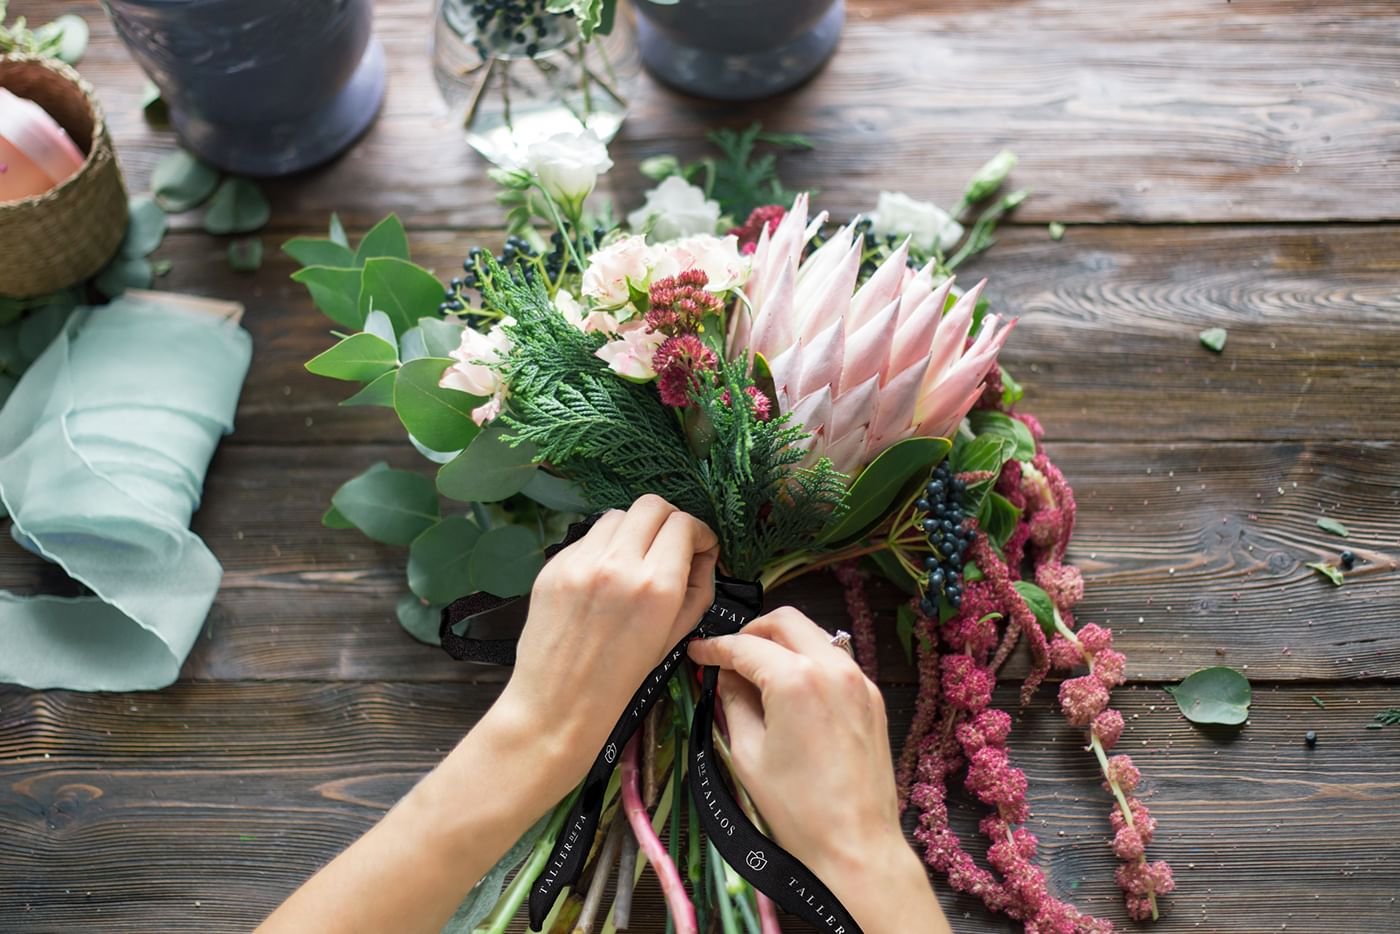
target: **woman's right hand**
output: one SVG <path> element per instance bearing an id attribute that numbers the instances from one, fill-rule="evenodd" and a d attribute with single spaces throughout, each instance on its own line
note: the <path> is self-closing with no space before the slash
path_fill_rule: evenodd
<path id="1" fill-rule="evenodd" d="M 780 843 L 819 876 L 868 932 L 944 932 L 948 929 L 921 864 L 902 836 L 883 699 L 845 650 L 832 644 L 830 635 L 797 610 L 784 607 L 754 621 L 740 633 L 691 643 L 689 652 L 695 663 L 722 667 L 718 690 L 727 721 L 735 771 Z"/>

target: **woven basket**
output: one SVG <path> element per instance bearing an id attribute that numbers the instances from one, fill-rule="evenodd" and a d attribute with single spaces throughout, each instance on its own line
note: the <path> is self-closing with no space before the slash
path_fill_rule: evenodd
<path id="1" fill-rule="evenodd" d="M 128 200 L 102 112 L 90 86 L 64 63 L 29 55 L 0 55 L 0 86 L 37 103 L 59 123 L 87 157 L 80 171 L 49 192 L 20 201 L 0 204 L 0 297 L 28 297 L 50 292 L 78 283 L 99 271 L 116 252 L 125 234 Z"/>

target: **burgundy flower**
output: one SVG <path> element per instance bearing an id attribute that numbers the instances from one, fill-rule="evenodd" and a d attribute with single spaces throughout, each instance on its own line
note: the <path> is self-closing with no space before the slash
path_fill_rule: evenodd
<path id="1" fill-rule="evenodd" d="M 1068 721 L 1074 726 L 1087 727 L 1097 715 L 1106 708 L 1109 698 L 1108 691 L 1098 679 L 1090 674 L 1062 682 L 1059 693 L 1059 700 Z"/>
<path id="2" fill-rule="evenodd" d="M 943 696 L 948 704 L 957 709 L 975 713 L 986 707 L 990 701 L 994 680 L 990 672 L 978 666 L 971 656 L 964 654 L 944 656 L 941 662 L 941 677 Z"/>
<path id="3" fill-rule="evenodd" d="M 1081 646 L 1062 635 L 1057 634 L 1049 643 L 1049 656 L 1053 668 L 1061 670 L 1071 670 L 1085 663 L 1085 657 Z"/>
<path id="4" fill-rule="evenodd" d="M 1123 654 L 1110 649 L 1104 649 L 1093 656 L 1093 675 L 1103 684 L 1105 688 L 1110 689 L 1124 683 L 1126 659 Z"/>
<path id="5" fill-rule="evenodd" d="M 705 316 L 718 313 L 724 306 L 719 296 L 705 290 L 709 280 L 706 272 L 698 268 L 691 268 L 672 277 L 662 278 L 651 284 L 649 296 L 649 309 L 644 317 L 650 331 L 665 331 L 669 333 L 693 332 L 699 328 Z"/>
<path id="6" fill-rule="evenodd" d="M 775 204 L 756 207 L 752 210 L 744 223 L 731 229 L 728 233 L 737 237 L 740 244 L 740 252 L 747 255 L 754 252 L 759 238 L 765 229 L 771 234 L 787 213 L 783 206 Z"/>
<path id="7" fill-rule="evenodd" d="M 1112 782 L 1116 783 L 1125 794 L 1130 793 L 1139 785 L 1141 775 L 1129 755 L 1121 754 L 1109 758 L 1108 777 Z"/>
<path id="8" fill-rule="evenodd" d="M 1121 713 L 1113 709 L 1106 709 L 1094 718 L 1091 725 L 1092 733 L 1106 750 L 1112 748 L 1117 742 L 1124 728 L 1124 720 Z"/>
<path id="9" fill-rule="evenodd" d="M 1083 598 L 1084 585 L 1081 573 L 1076 567 L 1051 560 L 1040 565 L 1035 571 L 1035 581 L 1050 597 L 1056 606 L 1062 610 L 1071 609 Z"/>

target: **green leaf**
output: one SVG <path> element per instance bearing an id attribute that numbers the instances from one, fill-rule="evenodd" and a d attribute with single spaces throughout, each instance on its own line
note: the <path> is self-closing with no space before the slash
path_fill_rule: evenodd
<path id="1" fill-rule="evenodd" d="M 354 254 L 345 246 L 330 239 L 299 237 L 287 241 L 282 245 L 281 249 L 303 266 L 326 266 L 338 268 L 350 267 L 354 265 Z"/>
<path id="2" fill-rule="evenodd" d="M 471 416 L 472 410 L 484 403 L 485 399 L 452 389 L 441 388 L 438 384 L 443 372 L 453 361 L 441 358 L 422 358 L 405 364 L 399 368 L 394 387 L 394 408 L 405 428 L 427 447 L 439 451 L 456 451 L 467 447 L 479 431 Z"/>
<path id="3" fill-rule="evenodd" d="M 408 581 L 413 592 L 430 603 L 446 604 L 476 589 L 472 584 L 469 568 L 471 555 L 482 533 L 474 523 L 460 516 L 448 516 L 419 535 L 411 544 L 408 566 Z"/>
<path id="4" fill-rule="evenodd" d="M 365 317 L 359 310 L 359 297 L 361 289 L 361 270 L 353 268 L 340 268 L 313 266 L 298 270 L 290 278 L 306 286 L 316 307 L 335 322 L 345 327 L 357 330 L 362 329 Z"/>
<path id="5" fill-rule="evenodd" d="M 383 311 L 389 316 L 398 334 L 402 334 L 414 326 L 418 319 L 436 310 L 444 295 L 444 287 L 430 272 L 408 261 L 396 258 L 371 258 L 364 263 L 361 292 L 358 299 L 360 315 L 367 315 L 371 309 Z"/>
<path id="6" fill-rule="evenodd" d="M 1251 685 L 1239 671 L 1223 666 L 1200 669 L 1175 686 L 1167 686 L 1163 689 L 1172 695 L 1184 716 L 1193 723 L 1236 725 L 1246 722 L 1252 697 Z"/>
<path id="7" fill-rule="evenodd" d="M 271 215 L 271 208 L 257 185 L 246 179 L 230 176 L 221 183 L 210 201 L 204 217 L 204 229 L 208 232 L 217 235 L 248 233 L 255 231 L 266 225 Z"/>
<path id="8" fill-rule="evenodd" d="M 543 546 L 537 533 L 530 529 L 516 525 L 506 525 L 494 528 L 482 534 L 473 551 L 470 562 L 471 583 L 477 588 L 502 598 L 527 594 L 544 562 Z"/>
<path id="9" fill-rule="evenodd" d="M 15 348 L 21 361 L 27 365 L 35 360 L 45 351 L 65 325 L 73 309 L 71 303 L 59 302 L 47 305 L 31 312 L 19 322 L 15 340 Z"/>
<path id="10" fill-rule="evenodd" d="M 388 544 L 407 546 L 424 531 L 437 522 L 439 514 L 438 497 L 431 481 L 422 475 L 404 470 L 386 469 L 381 466 L 370 469 L 341 486 L 332 497 L 333 507 L 348 521 L 352 523 L 371 539 Z"/>
<path id="11" fill-rule="evenodd" d="M 305 368 L 311 373 L 333 379 L 366 382 L 373 381 L 392 370 L 398 362 L 395 348 L 376 336 L 365 332 L 349 336 L 306 363 Z"/>
<path id="12" fill-rule="evenodd" d="M 398 346 L 398 341 L 392 323 L 386 314 L 381 311 L 372 311 L 365 317 L 363 329 L 366 333 L 370 333 L 393 346 Z"/>
<path id="13" fill-rule="evenodd" d="M 349 247 L 349 241 L 342 223 L 337 213 L 333 212 L 330 218 L 328 229 L 328 238 L 330 241 L 348 249 Z"/>
<path id="14" fill-rule="evenodd" d="M 1004 438 L 1012 442 L 1014 446 L 1011 456 L 1018 460 L 1028 461 L 1034 458 L 1036 450 L 1034 437 L 1027 426 L 1019 420 L 994 410 L 975 410 L 968 417 L 970 426 L 975 435 L 980 436 L 987 435 Z"/>
<path id="15" fill-rule="evenodd" d="M 1226 344 L 1228 334 L 1226 329 L 1217 327 L 1204 330 L 1199 333 L 1200 343 L 1208 349 L 1217 353 L 1222 352 Z"/>
<path id="16" fill-rule="evenodd" d="M 163 99 L 159 87 L 153 82 L 147 79 L 143 87 L 140 105 L 145 119 L 150 124 L 157 127 L 164 127 L 169 125 L 169 116 L 168 107 Z"/>
<path id="17" fill-rule="evenodd" d="M 356 393 L 339 403 L 342 407 L 367 406 L 378 406 L 393 408 L 393 389 L 396 374 L 391 370 L 383 373 L 375 378 Z"/>
<path id="18" fill-rule="evenodd" d="M 478 434 L 460 455 L 439 469 L 436 486 L 442 495 L 463 502 L 499 502 L 522 491 L 539 468 L 535 461 L 537 450 L 533 444 L 525 443 L 513 447 L 501 438 L 509 430 L 497 422 Z"/>
<path id="19" fill-rule="evenodd" d="M 204 203 L 218 186 L 219 176 L 217 171 L 183 150 L 176 150 L 164 158 L 155 168 L 152 178 L 152 188 L 155 199 L 165 211 L 175 213 L 188 211 Z"/>
<path id="20" fill-rule="evenodd" d="M 368 260 L 375 258 L 388 257 L 406 261 L 410 259 L 409 245 L 405 231 L 397 215 L 390 214 L 367 232 L 355 253 L 354 262 L 355 266 L 364 266 Z M 339 218 L 332 216 L 332 235 Z"/>
<path id="21" fill-rule="evenodd" d="M 239 238 L 229 243 L 227 254 L 230 268 L 235 271 L 242 272 L 254 272 L 261 268 L 263 257 L 263 244 L 261 239 L 257 237 Z"/>
<path id="22" fill-rule="evenodd" d="M 1066 228 L 1064 224 L 1059 222 L 1050 222 L 1048 225 L 1048 233 L 1051 239 L 1058 242 L 1063 238 L 1066 232 Z"/>
<path id="23" fill-rule="evenodd" d="M 441 647 L 440 625 L 442 605 L 427 603 L 412 593 L 403 595 L 396 603 L 396 616 L 402 627 L 412 636 L 419 641 L 432 646 Z"/>
<path id="24" fill-rule="evenodd" d="M 913 596 L 919 594 L 919 587 L 917 582 L 895 556 L 890 551 L 882 549 L 869 555 L 870 559 L 888 580 L 907 594 Z"/>
<path id="25" fill-rule="evenodd" d="M 129 203 L 129 216 L 128 225 L 119 252 L 120 257 L 131 259 L 139 259 L 147 256 L 159 246 L 165 235 L 168 225 L 167 215 L 152 198 L 133 198 Z"/>
<path id="26" fill-rule="evenodd" d="M 914 665 L 913 641 L 918 618 L 908 603 L 902 603 L 897 607 L 896 626 L 896 635 L 899 642 L 909 663 Z"/>
<path id="27" fill-rule="evenodd" d="M 398 341 L 400 358 L 405 363 L 430 356 L 421 329 L 416 326 L 410 328 L 402 334 Z M 376 311 L 371 313 L 371 316 L 383 314 Z M 392 323 L 389 327 L 392 331 Z M 384 316 L 387 323 L 387 316 Z"/>
<path id="28" fill-rule="evenodd" d="M 1012 585 L 1025 602 L 1048 637 L 1053 637 L 1056 631 L 1055 620 L 1055 608 L 1053 602 L 1047 593 L 1041 588 L 1033 583 L 1026 581 L 1017 581 Z"/>
<path id="29" fill-rule="evenodd" d="M 977 515 L 979 527 L 1000 550 L 1014 532 L 1023 510 L 1013 504 L 1005 497 L 993 491 L 985 498 Z"/>
<path id="30" fill-rule="evenodd" d="M 330 506 L 323 515 L 321 521 L 323 526 L 327 528 L 340 530 L 351 529 L 355 528 L 355 525 L 347 519 L 334 506 Z"/>
<path id="31" fill-rule="evenodd" d="M 151 263 L 143 258 L 126 258 L 119 256 L 114 259 L 98 274 L 93 283 L 99 292 L 109 298 L 115 298 L 130 288 L 149 288 L 153 282 L 154 274 Z"/>
<path id="32" fill-rule="evenodd" d="M 1009 408 L 1019 402 L 1024 396 L 1024 389 L 1020 384 L 1005 367 L 999 367 L 1001 380 L 1003 388 L 1001 400 L 1003 406 Z"/>
<path id="33" fill-rule="evenodd" d="M 54 56 L 68 65 L 78 65 L 87 49 L 91 31 L 83 18 L 73 14 L 65 14 L 33 31 L 36 38 L 43 42 L 55 42 Z"/>
<path id="34" fill-rule="evenodd" d="M 1343 585 L 1344 581 L 1344 576 L 1342 571 L 1338 567 L 1320 562 L 1316 562 L 1305 565 L 1309 568 L 1313 569 L 1326 578 L 1335 586 L 1339 587 Z"/>
<path id="35" fill-rule="evenodd" d="M 953 473 L 985 473 L 990 475 L 987 479 L 968 484 L 964 495 L 963 506 L 973 514 L 979 514 L 1005 463 L 1011 458 L 1016 446 L 1013 440 L 999 435 L 986 434 L 962 444 L 952 453 Z"/>
<path id="36" fill-rule="evenodd" d="M 982 580 L 984 576 L 978 565 L 970 560 L 964 563 L 962 576 L 965 583 L 970 583 Z"/>
<path id="37" fill-rule="evenodd" d="M 580 486 L 572 481 L 552 475 L 543 470 L 536 470 L 529 478 L 520 492 L 535 502 L 555 511 L 587 514 L 595 511 L 584 495 Z"/>
<path id="38" fill-rule="evenodd" d="M 1317 527 L 1326 532 L 1342 537 L 1349 537 L 1349 532 L 1346 526 L 1339 521 L 1331 518 L 1324 517 L 1316 520 Z"/>
<path id="39" fill-rule="evenodd" d="M 838 542 L 859 535 L 884 517 L 899 495 L 916 477 L 925 477 L 950 450 L 948 439 L 915 437 L 907 439 L 891 446 L 862 471 L 850 488 L 845 499 L 847 510 L 844 516 L 820 538 L 822 543 Z"/>
<path id="40" fill-rule="evenodd" d="M 162 259 L 152 262 L 152 268 L 154 276 L 158 278 L 168 275 L 173 268 L 173 263 L 168 259 Z"/>
<path id="41" fill-rule="evenodd" d="M 547 813 L 537 821 L 485 875 L 470 891 L 456 911 L 443 928 L 441 934 L 472 934 L 495 910 L 504 890 L 507 876 L 522 865 L 550 826 L 554 815 L 568 809 L 570 801 L 566 799 L 555 811 Z"/>
<path id="42" fill-rule="evenodd" d="M 449 321 L 434 317 L 423 317 L 418 319 L 417 326 L 422 332 L 425 346 L 429 356 L 444 358 L 459 348 L 464 325 L 461 321 Z"/>

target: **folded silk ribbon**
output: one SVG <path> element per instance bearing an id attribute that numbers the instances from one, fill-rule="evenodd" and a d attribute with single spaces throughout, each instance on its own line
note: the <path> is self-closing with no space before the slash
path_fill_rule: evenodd
<path id="1" fill-rule="evenodd" d="M 861 928 L 827 886 L 803 863 L 760 832 L 739 807 L 723 777 L 713 768 L 713 720 L 718 668 L 706 666 L 690 733 L 688 786 L 707 836 L 725 861 L 744 879 L 787 911 L 833 934 L 861 934 Z M 578 880 L 593 845 L 605 801 L 606 790 L 620 754 L 679 667 L 691 640 L 735 633 L 761 613 L 763 592 L 760 584 L 717 575 L 714 601 L 694 630 L 687 634 L 644 679 L 588 772 L 541 875 L 534 882 L 528 899 L 531 929 L 538 932 L 564 888 Z M 478 592 L 455 602 L 443 610 L 440 631 L 443 647 L 454 658 L 493 664 L 514 663 L 514 639 L 478 639 L 470 635 L 474 620 L 499 609 L 519 607 L 521 603 Z M 583 536 L 592 520 L 573 525 L 564 540 L 547 551 L 550 556 Z M 465 621 L 468 630 L 461 635 L 454 630 Z"/>
<path id="2" fill-rule="evenodd" d="M 223 573 L 217 559 L 187 526 L 199 502 L 206 469 L 221 436 L 229 431 L 251 355 L 251 338 L 235 321 L 238 306 L 154 293 L 128 294 L 105 307 L 77 309 L 51 345 L 28 370 L 0 412 L 0 503 L 13 519 L 11 534 L 21 546 L 56 564 L 93 593 L 86 597 L 20 596 L 0 590 L 0 680 L 39 689 L 134 690 L 160 688 L 173 682 L 207 615 Z"/>

